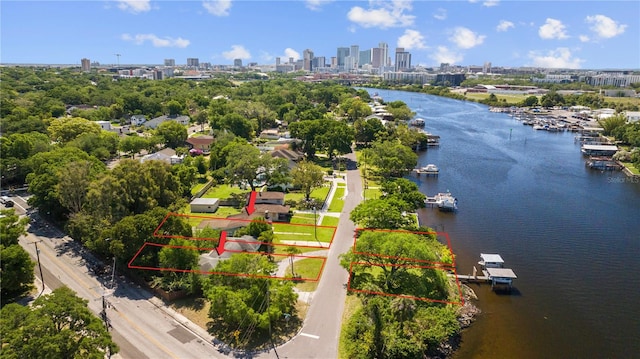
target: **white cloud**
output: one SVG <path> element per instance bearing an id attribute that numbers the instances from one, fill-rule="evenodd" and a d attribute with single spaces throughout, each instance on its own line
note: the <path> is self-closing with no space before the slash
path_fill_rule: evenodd
<path id="1" fill-rule="evenodd" d="M 142 45 L 147 41 L 151 42 L 154 47 L 174 47 L 183 48 L 187 47 L 190 43 L 190 41 L 186 39 L 180 37 L 176 38 L 167 37 L 161 38 L 153 34 L 136 34 L 134 37 L 126 33 L 121 35 L 122 40 L 130 41 L 137 45 Z"/>
<path id="2" fill-rule="evenodd" d="M 499 0 L 487 0 L 483 2 L 483 6 L 487 7 L 491 7 L 496 6 L 499 4 Z"/>
<path id="3" fill-rule="evenodd" d="M 551 50 L 544 54 L 534 51 L 529 52 L 529 56 L 533 61 L 533 66 L 548 68 L 569 68 L 573 69 L 580 68 L 584 60 L 578 58 L 572 57 L 571 51 L 567 48 L 562 47 L 554 50 Z"/>
<path id="4" fill-rule="evenodd" d="M 424 41 L 424 37 L 419 31 L 408 29 L 406 29 L 403 35 L 398 38 L 397 45 L 408 50 L 413 49 L 422 49 L 426 48 Z"/>
<path id="5" fill-rule="evenodd" d="M 502 32 L 506 31 L 510 28 L 514 28 L 515 26 L 513 22 L 505 20 L 501 20 L 496 29 L 498 32 Z"/>
<path id="6" fill-rule="evenodd" d="M 328 4 L 334 0 L 305 0 L 306 6 L 306 7 L 310 9 L 310 10 L 317 11 L 321 10 L 322 6 Z"/>
<path id="7" fill-rule="evenodd" d="M 293 58 L 294 61 L 298 61 L 296 60 L 300 59 L 300 53 L 291 48 L 286 48 L 284 51 L 284 56 L 281 56 L 281 58 L 285 59 L 285 63 L 289 58 Z"/>
<path id="8" fill-rule="evenodd" d="M 136 14 L 138 13 L 150 11 L 151 9 L 150 0 L 117 0 L 118 5 L 117 5 L 119 9 Z"/>
<path id="9" fill-rule="evenodd" d="M 589 36 L 585 35 L 580 35 L 579 38 L 581 42 L 589 42 L 590 40 Z"/>
<path id="10" fill-rule="evenodd" d="M 433 15 L 434 18 L 438 20 L 445 20 L 447 17 L 447 13 L 446 9 L 440 8 L 439 7 Z"/>
<path id="11" fill-rule="evenodd" d="M 602 38 L 611 38 L 621 34 L 626 30 L 627 25 L 623 25 L 619 24 L 615 21 L 607 16 L 601 15 L 596 15 L 594 16 L 587 16 L 585 20 L 588 23 L 593 25 L 589 28 L 599 37 Z"/>
<path id="12" fill-rule="evenodd" d="M 202 4 L 209 14 L 216 16 L 229 16 L 229 9 L 231 8 L 232 2 L 231 0 L 203 0 Z"/>
<path id="13" fill-rule="evenodd" d="M 232 45 L 232 49 L 230 51 L 226 51 L 222 53 L 223 57 L 226 59 L 230 60 L 237 59 L 241 59 L 245 60 L 251 58 L 249 51 L 245 49 L 242 45 Z"/>
<path id="14" fill-rule="evenodd" d="M 482 44 L 486 36 L 477 34 L 470 30 L 464 27 L 456 27 L 453 32 L 453 35 L 448 39 L 453 42 L 460 48 L 467 49 L 472 48 L 478 45 Z"/>
<path id="15" fill-rule="evenodd" d="M 565 31 L 566 26 L 559 20 L 550 18 L 547 18 L 545 24 L 540 27 L 538 32 L 540 37 L 544 39 L 564 39 L 569 38 Z"/>
<path id="16" fill-rule="evenodd" d="M 371 1 L 369 10 L 358 6 L 352 7 L 347 14 L 347 18 L 351 21 L 365 28 L 376 27 L 382 28 L 399 27 L 405 27 L 413 24 L 415 16 L 405 13 L 412 10 L 411 1 L 394 0 L 390 2 L 386 1 Z"/>
<path id="17" fill-rule="evenodd" d="M 444 46 L 438 46 L 436 52 L 429 57 L 436 61 L 437 64 L 444 63 L 454 64 L 462 61 L 464 56 L 451 50 Z"/>

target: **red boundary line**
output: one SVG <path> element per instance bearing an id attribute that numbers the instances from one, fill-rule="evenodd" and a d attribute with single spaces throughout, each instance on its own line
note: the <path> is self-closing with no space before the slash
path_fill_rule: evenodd
<path id="1" fill-rule="evenodd" d="M 171 235 L 163 234 L 158 234 L 161 228 L 170 216 L 185 217 L 203 218 L 217 220 L 224 220 L 238 222 L 251 222 L 254 220 L 244 219 L 233 219 L 220 217 L 216 217 L 197 215 L 189 215 L 170 212 L 164 218 L 154 232 L 152 236 L 159 238 L 167 238 L 172 239 L 172 238 L 192 240 L 211 241 L 211 238 L 207 238 L 188 236 Z M 292 246 L 302 248 L 330 249 L 336 236 L 336 231 L 337 227 L 333 226 L 320 225 L 316 225 L 315 228 L 329 228 L 334 230 L 330 241 L 327 247 L 312 245 L 297 245 L 281 243 L 259 242 L 261 245 L 278 246 L 284 246 L 288 247 Z M 315 225 L 309 224 L 293 224 L 285 222 L 271 221 L 273 222 L 261 221 L 259 223 L 279 224 L 304 227 L 312 227 Z M 236 240 L 231 240 L 227 239 L 228 242 L 236 242 L 243 243 L 248 241 Z M 320 242 L 324 244 L 328 242 Z M 258 243 L 256 242 L 250 242 L 253 243 Z"/>
<path id="2" fill-rule="evenodd" d="M 413 296 L 400 294 L 393 294 L 382 292 L 371 291 L 351 288 L 351 280 L 353 272 L 353 265 L 365 265 L 371 267 L 375 266 L 365 262 L 350 262 L 349 277 L 347 285 L 347 290 L 352 292 L 369 294 L 393 297 L 399 297 L 431 302 L 464 306 L 464 300 L 460 283 L 454 267 L 453 269 L 456 283 L 458 288 L 460 301 L 456 302 L 427 298 Z M 385 266 L 426 269 L 431 269 L 443 271 L 446 269 L 430 266 L 407 265 L 391 264 L 385 264 Z"/>
<path id="3" fill-rule="evenodd" d="M 398 230 L 382 229 L 360 228 L 356 228 L 354 235 L 352 251 L 355 254 L 384 258 L 404 260 L 420 263 L 425 263 L 442 266 L 450 268 L 456 268 L 455 257 L 451 245 L 450 238 L 447 232 L 426 232 L 418 231 Z M 363 231 L 382 232 L 391 232 L 415 234 L 434 234 L 438 236 L 442 235 L 446 237 L 447 241 L 447 246 L 452 258 L 452 264 L 442 262 L 432 261 L 408 257 L 404 257 L 380 254 L 379 253 L 363 252 L 356 251 L 357 236 L 358 232 L 365 232 Z"/>
<path id="4" fill-rule="evenodd" d="M 166 247 L 173 248 L 188 249 L 203 250 L 210 251 L 216 249 L 212 247 L 208 248 L 200 248 L 192 246 L 170 245 L 161 244 L 149 242 L 145 242 L 140 248 L 133 258 L 127 264 L 128 268 L 133 269 L 179 272 L 184 273 L 194 273 L 206 275 L 215 274 L 233 276 L 255 278 L 265 278 L 285 280 L 296 280 L 313 282 L 317 282 L 320 278 L 325 266 L 327 258 L 319 256 L 293 255 L 272 253 L 267 255 L 276 256 L 289 257 L 294 257 L 306 259 L 317 259 L 322 260 L 322 264 L 319 270 L 318 275 L 314 278 L 297 278 L 262 275 L 254 275 L 243 273 L 217 272 L 214 271 L 210 272 L 198 270 L 191 270 L 175 268 L 163 268 L 133 265 L 133 263 L 137 258 L 145 247 L 150 246 L 162 248 Z M 262 255 L 266 255 L 268 253 L 260 252 L 251 252 L 231 250 L 226 250 L 227 252 Z"/>

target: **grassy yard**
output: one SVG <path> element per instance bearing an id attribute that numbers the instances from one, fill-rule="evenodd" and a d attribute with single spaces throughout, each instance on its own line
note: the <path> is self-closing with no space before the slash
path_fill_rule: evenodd
<path id="1" fill-rule="evenodd" d="M 500 102 L 504 98 L 508 104 L 518 104 L 531 95 L 527 94 L 514 94 L 512 95 L 496 94 L 496 96 Z M 467 93 L 466 98 L 477 101 L 486 99 L 491 95 L 488 93 Z M 540 96 L 537 97 L 540 98 Z"/>
<path id="2" fill-rule="evenodd" d="M 323 218 L 322 225 L 325 226 L 330 226 L 337 227 L 339 222 L 339 218 L 330 216 L 324 216 Z"/>
<path id="3" fill-rule="evenodd" d="M 365 200 L 366 199 L 379 199 L 382 194 L 381 190 L 378 188 L 373 188 L 369 187 L 371 188 L 365 190 L 364 193 Z"/>
<path id="4" fill-rule="evenodd" d="M 313 225 L 315 221 L 315 219 L 318 216 L 310 213 L 295 213 L 291 219 L 290 223 L 293 224 L 304 224 Z"/>
<path id="5" fill-rule="evenodd" d="M 623 103 L 621 104 L 639 105 L 640 107 L 640 98 L 624 97 L 606 97 L 603 99 L 607 102 L 616 103 L 614 104 Z"/>
<path id="6" fill-rule="evenodd" d="M 317 241 L 328 243 L 331 241 L 335 230 L 334 228 L 315 226 L 303 226 L 284 223 L 274 223 L 273 226 L 275 234 L 274 243 L 282 243 L 282 241 L 307 241 L 312 242 L 311 245 L 316 241 L 315 235 L 317 234 Z"/>
<path id="7" fill-rule="evenodd" d="M 633 163 L 629 162 L 621 162 L 626 168 L 634 174 L 636 175 L 640 175 L 640 169 L 636 168 Z"/>
<path id="8" fill-rule="evenodd" d="M 224 199 L 229 198 L 232 194 L 241 193 L 248 193 L 251 191 L 246 189 L 242 189 L 237 186 L 232 186 L 225 184 L 215 186 L 209 189 L 203 196 L 205 198 L 217 198 Z"/>
<path id="9" fill-rule="evenodd" d="M 208 316 L 210 305 L 209 301 L 203 298 L 195 298 L 189 297 L 187 298 L 179 299 L 172 302 L 170 306 L 175 310 L 205 330 L 207 329 L 207 324 L 210 320 Z"/>
<path id="10" fill-rule="evenodd" d="M 328 210 L 330 212 L 341 212 L 344 205 L 344 201 L 343 199 L 345 191 L 345 187 L 337 187 L 336 189 Z"/>
<path id="11" fill-rule="evenodd" d="M 296 283 L 296 288 L 301 291 L 315 291 L 319 280 L 320 274 L 324 260 L 317 258 L 308 258 L 306 259 L 302 259 L 294 262 L 293 268 L 295 273 L 302 278 L 313 279 L 317 277 L 318 281 L 301 281 Z M 287 267 L 286 276 L 291 278 L 291 264 Z"/>
<path id="12" fill-rule="evenodd" d="M 197 180 L 197 184 L 193 186 L 191 190 L 191 194 L 194 195 L 200 191 L 206 184 L 208 182 L 208 178 L 203 177 L 199 177 Z"/>
<path id="13" fill-rule="evenodd" d="M 327 198 L 330 188 L 330 186 L 326 185 L 315 189 L 311 192 L 310 197 L 319 201 L 322 202 Z M 285 194 L 285 201 L 293 200 L 298 201 L 303 200 L 305 197 L 304 193 L 300 191 L 293 191 Z"/>

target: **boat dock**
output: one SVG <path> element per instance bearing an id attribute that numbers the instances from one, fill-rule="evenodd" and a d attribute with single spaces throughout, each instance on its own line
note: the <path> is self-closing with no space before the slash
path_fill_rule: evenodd
<path id="1" fill-rule="evenodd" d="M 456 275 L 456 278 L 464 282 L 491 283 L 492 289 L 504 288 L 510 291 L 512 287 L 512 283 L 517 277 L 513 270 L 508 268 L 504 268 L 504 262 L 499 254 L 487 254 L 481 253 L 481 261 L 477 262 L 482 266 L 482 275 L 478 275 L 476 266 L 473 267 L 473 274 L 469 275 Z"/>
<path id="2" fill-rule="evenodd" d="M 413 171 L 418 175 L 425 174 L 423 175 L 430 176 L 438 176 L 439 172 L 439 168 L 436 165 L 432 164 L 427 164 L 429 165 L 423 167 L 414 169 Z"/>
<path id="3" fill-rule="evenodd" d="M 432 208 L 436 206 L 442 211 L 448 211 L 453 212 L 457 210 L 457 200 L 451 193 L 448 192 L 444 193 L 439 193 L 432 197 L 427 196 L 424 202 L 426 207 Z"/>

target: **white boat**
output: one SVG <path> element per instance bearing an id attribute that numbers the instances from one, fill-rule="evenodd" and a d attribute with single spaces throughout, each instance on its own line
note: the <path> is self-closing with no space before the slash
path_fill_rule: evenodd
<path id="1" fill-rule="evenodd" d="M 425 121 L 425 120 L 420 118 L 417 118 L 410 120 L 409 123 L 410 126 L 419 127 L 424 127 L 426 122 Z"/>
<path id="2" fill-rule="evenodd" d="M 457 199 L 448 192 L 444 193 L 439 193 L 432 197 L 427 197 L 425 201 L 425 205 L 430 205 L 432 206 L 437 205 L 441 211 L 452 212 L 457 210 Z"/>
<path id="3" fill-rule="evenodd" d="M 429 164 L 425 166 L 415 170 L 418 174 L 435 175 L 437 175 L 439 172 L 439 168 L 434 164 Z"/>

